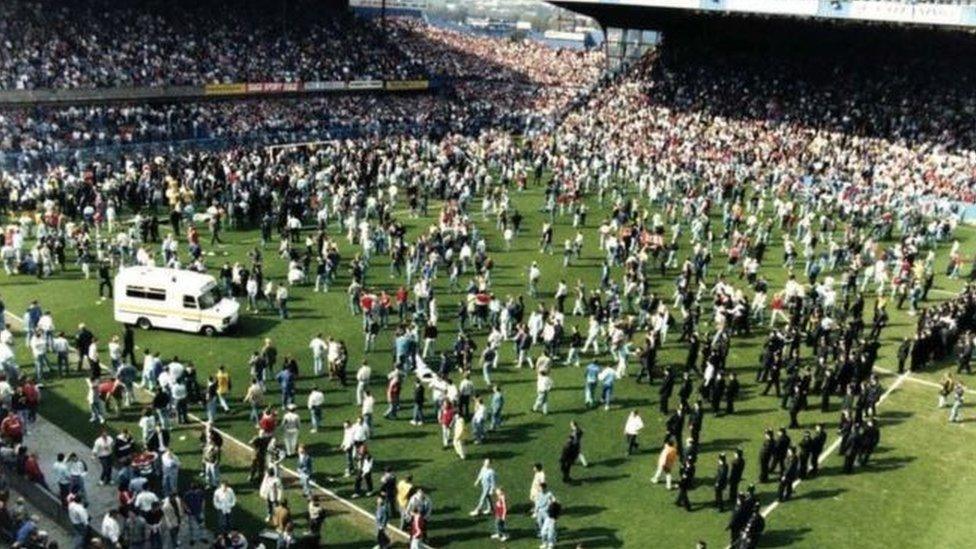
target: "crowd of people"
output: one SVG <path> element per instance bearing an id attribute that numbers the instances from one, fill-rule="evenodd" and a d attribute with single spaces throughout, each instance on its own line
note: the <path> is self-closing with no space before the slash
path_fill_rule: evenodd
<path id="1" fill-rule="evenodd" d="M 74 151 L 100 147 L 130 147 L 138 155 L 137 144 L 164 144 L 182 140 L 225 140 L 229 144 L 268 144 L 313 141 L 361 135 L 410 133 L 421 135 L 438 135 L 450 132 L 476 134 L 481 128 L 503 124 L 505 117 L 511 118 L 513 128 L 519 122 L 509 113 L 504 113 L 487 103 L 466 103 L 439 95 L 370 95 L 331 96 L 295 99 L 173 103 L 153 103 L 67 107 L 39 107 L 0 111 L 0 148 L 18 156 L 19 161 L 11 164 L 30 165 L 43 164 L 63 153 L 71 161 Z"/>
<path id="2" fill-rule="evenodd" d="M 295 542 L 295 512 L 289 505 L 285 464 L 294 464 L 311 525 L 324 516 L 314 497 L 315 458 L 305 441 L 322 436 L 344 456 L 345 476 L 356 478 L 350 497 L 375 496 L 376 543 L 386 548 L 396 518 L 416 547 L 426 539 L 434 508 L 429 492 L 407 472 L 385 467 L 376 487 L 372 476 L 393 452 L 372 435 L 383 422 L 401 421 L 401 401 L 410 396 L 412 426 L 438 432 L 440 445 L 467 460 L 471 444 L 490 445 L 510 414 L 497 370 L 506 367 L 535 381 L 533 413 L 550 414 L 554 370 L 579 366 L 578 386 L 585 407 L 612 409 L 617 383 L 655 383 L 658 397 L 627 413 L 620 452 L 639 456 L 648 445 L 659 459 L 653 481 L 677 479 L 675 504 L 691 512 L 703 437 L 722 433 L 723 416 L 735 415 L 743 383 L 765 386 L 756 398 L 777 400 L 782 427 L 755 434 L 763 442 L 755 463 L 736 446 L 717 456 L 714 484 L 704 506 L 730 512 L 728 527 L 733 548 L 755 548 L 766 524 L 758 485 L 775 482 L 777 501 L 788 502 L 802 479 L 815 478 L 829 454 L 827 438 L 835 429 L 844 472 L 866 468 L 885 436 L 876 410 L 887 392 L 878 359 L 895 310 L 916 317 L 917 329 L 897 348 L 898 370 L 921 371 L 953 356 L 968 375 L 976 326 L 976 292 L 971 285 L 950 301 L 933 306 L 929 294 L 937 280 L 976 279 L 957 237 L 959 201 L 972 201 L 975 156 L 969 147 L 972 128 L 952 122 L 967 99 L 946 91 L 935 104 L 948 116 L 927 120 L 915 101 L 871 83 L 877 72 L 850 78 L 842 109 L 785 54 L 781 63 L 737 63 L 737 55 L 699 57 L 693 44 L 674 38 L 617 78 L 605 80 L 592 96 L 551 130 L 519 139 L 503 128 L 407 135 L 391 133 L 288 148 L 193 152 L 4 175 L 0 212 L 24 212 L 7 230 L 1 256 L 8 273 L 38 276 L 74 271 L 108 282 L 114 269 L 133 264 L 213 272 L 225 293 L 246 303 L 247 314 L 274 314 L 287 323 L 291 291 L 346 291 L 349 321 L 362 326 L 363 355 L 351 354 L 349 342 L 326 334 L 308 334 L 312 366 L 299 366 L 299 352 L 264 340 L 249 359 L 249 382 L 241 402 L 256 426 L 250 476 L 283 548 Z M 134 488 L 131 460 L 119 459 L 116 443 L 101 445 L 108 469 L 104 479 L 124 492 L 120 539 L 144 522 L 167 525 L 165 505 L 179 491 L 179 459 L 169 447 L 169 431 L 198 406 L 210 425 L 235 401 L 223 366 L 205 381 L 171 349 L 145 349 L 136 357 L 126 335 L 102 334 L 108 345 L 81 327 L 72 345 L 89 395 L 92 422 L 112 424 L 105 405 L 135 406 L 136 383 L 152 394 L 139 422 L 143 440 L 129 443 L 133 455 L 150 454 L 147 483 L 158 483 L 158 502 Z M 586 464 L 580 425 L 574 422 L 558 455 L 563 484 L 558 490 L 541 462 L 528 480 L 534 529 L 542 548 L 557 545 L 575 464 Z M 564 268 L 586 257 L 599 261 L 599 281 L 567 281 L 545 261 L 525 266 L 525 287 L 502 296 L 492 285 L 493 269 L 516 239 L 537 241 L 540 257 L 560 252 Z M 531 83 L 569 78 L 561 69 L 528 68 L 532 47 L 505 45 L 489 53 L 481 43 L 438 31 L 433 35 L 460 54 L 443 54 L 444 70 L 486 78 L 463 56 L 466 48 L 497 61 L 500 54 Z M 230 544 L 234 491 L 220 480 L 222 434 L 209 426 L 201 437 L 205 497 L 220 513 L 221 543 Z M 501 485 L 503 461 L 485 460 L 474 480 L 478 495 L 471 516 L 490 515 L 494 540 L 509 540 L 507 491 Z M 34 303 L 22 323 L 38 379 L 51 375 L 48 355 L 71 353 Z M 338 429 L 322 425 L 323 394 L 318 385 L 299 403 L 296 383 L 309 377 L 348 392 L 359 411 Z M 220 243 L 221 230 L 258 227 L 261 237 L 244 262 L 211 264 L 205 251 Z M 766 335 L 754 379 L 746 379 L 729 353 L 755 332 Z M 543 193 L 545 203 L 530 227 L 518 200 L 526 190 Z M 19 386 L 13 334 L 4 334 L 6 377 Z M 393 354 L 388 360 L 368 353 L 381 330 L 393 335 Z M 651 445 L 641 439 L 654 407 L 667 419 Z M 806 410 L 838 414 L 836 425 L 803 421 Z M 678 341 L 684 363 L 660 361 L 661 349 Z M 63 499 L 68 506 L 85 495 L 69 481 Z M 271 262 L 286 269 L 278 281 L 264 275 Z M 556 242 L 554 225 L 569 227 L 574 236 Z M 581 73 L 590 61 L 579 57 L 566 65 Z M 955 380 L 941 397 L 966 394 Z M 506 346 L 515 358 L 509 366 L 498 358 Z M 388 410 L 379 418 L 375 408 L 385 395 Z M 489 241 L 488 226 L 499 232 L 502 241 Z M 423 228 L 407 235 L 405 219 Z M 307 407 L 310 426 L 297 412 Z"/>
<path id="3" fill-rule="evenodd" d="M 46 0 L 13 0 L 0 8 L 0 89 L 56 89 L 173 86 L 231 82 L 341 81 L 356 79 L 402 79 L 428 76 L 424 66 L 408 59 L 376 26 L 341 12 L 330 11 L 317 2 L 305 0 L 281 5 L 247 3 L 229 11 L 217 2 L 163 2 L 115 3 L 102 0 L 94 2 L 54 2 Z"/>
<path id="4" fill-rule="evenodd" d="M 389 27 L 392 39 L 414 60 L 427 66 L 431 72 L 456 81 L 458 93 L 465 103 L 477 101 L 497 108 L 499 112 L 517 111 L 524 116 L 550 117 L 567 107 L 574 98 L 597 82 L 605 66 L 605 55 L 603 49 L 588 50 L 557 49 L 529 39 L 500 39 L 430 24 L 411 18 L 400 18 L 393 21 Z"/>

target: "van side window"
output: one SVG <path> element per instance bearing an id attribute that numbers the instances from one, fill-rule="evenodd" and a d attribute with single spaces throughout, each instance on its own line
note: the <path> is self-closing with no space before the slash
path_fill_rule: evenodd
<path id="1" fill-rule="evenodd" d="M 165 289 L 153 288 L 145 288 L 145 298 L 150 300 L 159 301 L 166 301 L 166 293 Z"/>
<path id="2" fill-rule="evenodd" d="M 194 296 L 183 296 L 183 308 L 196 309 L 197 307 L 196 300 Z"/>
<path id="3" fill-rule="evenodd" d="M 127 286 L 125 290 L 126 297 L 159 301 L 165 301 L 166 297 L 165 290 L 156 288 L 148 288 L 133 286 Z"/>

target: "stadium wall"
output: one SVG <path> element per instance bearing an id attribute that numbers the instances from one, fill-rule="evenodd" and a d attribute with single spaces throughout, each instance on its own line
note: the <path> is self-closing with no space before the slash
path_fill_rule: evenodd
<path id="1" fill-rule="evenodd" d="M 439 88 L 443 84 L 441 79 L 418 79 L 414 80 L 365 80 L 310 82 L 251 82 L 216 84 L 197 86 L 118 88 L 86 89 L 0 90 L 0 108 L 28 105 L 77 105 L 124 102 L 164 102 L 219 98 L 260 98 L 328 94 L 363 93 L 422 93 Z"/>

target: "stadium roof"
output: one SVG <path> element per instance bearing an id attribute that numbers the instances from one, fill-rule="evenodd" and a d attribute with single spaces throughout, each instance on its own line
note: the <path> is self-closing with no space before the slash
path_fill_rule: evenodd
<path id="1" fill-rule="evenodd" d="M 873 22 L 963 28 L 976 28 L 976 3 L 963 2 L 953 3 L 938 3 L 921 1 L 853 0 L 551 0 L 552 3 L 580 13 L 584 13 L 604 22 L 609 18 L 615 19 L 613 12 L 622 10 L 632 13 L 635 8 L 643 8 L 649 11 L 696 12 L 719 14 L 776 16 L 815 18 L 827 20 L 858 22 Z"/>

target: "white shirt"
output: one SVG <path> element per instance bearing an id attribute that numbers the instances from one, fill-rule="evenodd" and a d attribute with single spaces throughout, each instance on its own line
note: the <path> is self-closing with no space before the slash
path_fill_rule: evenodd
<path id="1" fill-rule="evenodd" d="M 324 354 L 327 348 L 325 341 L 320 338 L 315 337 L 311 340 L 308 347 L 312 350 L 313 356 L 317 358 L 321 358 Z"/>
<path id="2" fill-rule="evenodd" d="M 357 381 L 364 383 L 369 381 L 371 374 L 371 367 L 364 365 L 358 369 L 356 376 Z"/>
<path id="3" fill-rule="evenodd" d="M 541 393 L 550 391 L 553 386 L 553 382 L 550 376 L 537 376 L 537 392 Z"/>
<path id="4" fill-rule="evenodd" d="M 121 527 L 117 520 L 112 517 L 111 515 L 106 513 L 101 524 L 101 534 L 113 543 L 118 543 L 121 537 Z"/>
<path id="5" fill-rule="evenodd" d="M 624 429 L 625 435 L 636 435 L 644 428 L 644 423 L 642 419 L 639 415 L 632 414 L 628 416 Z"/>
<path id="6" fill-rule="evenodd" d="M 228 486 L 226 487 L 221 486 L 214 491 L 213 498 L 213 503 L 215 508 L 225 514 L 230 513 L 232 509 L 236 506 L 236 496 L 232 488 Z"/>
<path id="7" fill-rule="evenodd" d="M 135 498 L 134 503 L 135 507 L 144 512 L 147 512 L 151 510 L 154 503 L 159 502 L 158 496 L 150 490 L 142 490 Z"/>
<path id="8" fill-rule="evenodd" d="M 30 346 L 33 356 L 36 358 L 46 355 L 46 342 L 44 337 L 33 337 L 30 341 Z"/>
<path id="9" fill-rule="evenodd" d="M 324 401 L 325 395 L 321 390 L 312 390 L 308 396 L 308 400 L 307 405 L 309 409 L 316 407 L 320 407 L 324 405 Z"/>
<path id="10" fill-rule="evenodd" d="M 288 411 L 282 418 L 282 427 L 284 431 L 298 431 L 300 427 L 300 418 L 298 414 L 293 411 Z"/>
<path id="11" fill-rule="evenodd" d="M 113 439 L 107 435 L 103 435 L 96 439 L 91 450 L 96 457 L 107 457 L 112 455 L 113 449 Z"/>
<path id="12" fill-rule="evenodd" d="M 87 509 L 80 503 L 76 501 L 72 501 L 68 506 L 68 516 L 71 523 L 75 525 L 86 525 L 89 521 L 89 515 Z"/>

